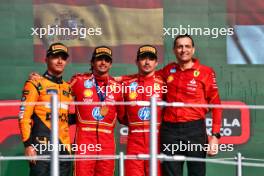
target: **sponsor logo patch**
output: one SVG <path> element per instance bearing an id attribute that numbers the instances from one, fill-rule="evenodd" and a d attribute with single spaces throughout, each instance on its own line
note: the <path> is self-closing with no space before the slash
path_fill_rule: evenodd
<path id="1" fill-rule="evenodd" d="M 176 68 L 171 68 L 170 71 L 170 73 L 176 73 L 177 69 L 176 71 Z"/>
<path id="2" fill-rule="evenodd" d="M 169 83 L 173 81 L 174 79 L 172 75 L 170 75 L 169 77 L 168 75 L 167 82 L 168 83 Z"/>
<path id="3" fill-rule="evenodd" d="M 200 71 L 199 70 L 195 70 L 193 74 L 195 76 L 193 77 L 198 77 L 200 75 Z"/>
<path id="4" fill-rule="evenodd" d="M 83 94 L 85 98 L 86 97 L 92 97 L 93 95 L 93 91 L 90 89 L 86 89 Z"/>
<path id="5" fill-rule="evenodd" d="M 95 107 L 94 109 L 93 107 L 92 114 L 93 118 L 96 120 L 103 120 L 104 118 L 104 116 L 102 116 L 100 111 L 100 107 Z"/>
<path id="6" fill-rule="evenodd" d="M 47 89 L 46 91 L 48 95 L 57 94 L 58 94 L 58 91 L 55 89 Z"/>
<path id="7" fill-rule="evenodd" d="M 93 86 L 93 81 L 91 80 L 86 80 L 84 83 L 84 87 L 89 89 L 90 88 L 94 87 Z"/>
<path id="8" fill-rule="evenodd" d="M 151 115 L 150 110 L 150 108 L 148 107 L 144 107 L 140 108 L 138 112 L 138 116 L 141 120 L 145 121 L 146 120 L 150 120 Z"/>
<path id="9" fill-rule="evenodd" d="M 130 90 L 135 91 L 137 89 L 138 85 L 138 83 L 137 82 L 133 82 L 129 85 L 130 89 Z"/>
<path id="10" fill-rule="evenodd" d="M 137 95 L 137 93 L 136 92 L 132 92 L 129 94 L 129 98 L 132 100 L 136 99 Z"/>
<path id="11" fill-rule="evenodd" d="M 29 90 L 23 90 L 23 95 L 27 95 L 31 92 Z"/>

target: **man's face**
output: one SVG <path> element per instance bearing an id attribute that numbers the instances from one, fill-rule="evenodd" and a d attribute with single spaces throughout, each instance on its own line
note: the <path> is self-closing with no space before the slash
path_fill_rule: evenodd
<path id="1" fill-rule="evenodd" d="M 107 73 L 108 73 L 112 65 L 112 60 L 109 58 L 105 57 L 101 57 L 99 58 L 95 58 L 93 62 L 92 63 L 93 71 L 99 74 L 100 75 Z"/>
<path id="2" fill-rule="evenodd" d="M 154 71 L 155 71 L 155 69 L 158 64 L 157 60 L 156 58 L 144 57 L 139 57 L 137 61 L 137 64 L 139 72 L 144 74 L 145 75 L 150 73 Z"/>
<path id="3" fill-rule="evenodd" d="M 190 38 L 186 37 L 182 38 L 177 39 L 175 46 L 173 50 L 176 57 L 179 62 L 187 62 L 191 60 L 192 60 L 193 54 L 194 56 L 195 49 L 192 45 L 192 40 Z"/>
<path id="4" fill-rule="evenodd" d="M 47 58 L 46 59 L 47 66 L 49 71 L 52 73 L 59 75 L 62 74 L 67 63 L 67 57 L 62 54 L 57 54 L 55 55 L 51 55 Z"/>

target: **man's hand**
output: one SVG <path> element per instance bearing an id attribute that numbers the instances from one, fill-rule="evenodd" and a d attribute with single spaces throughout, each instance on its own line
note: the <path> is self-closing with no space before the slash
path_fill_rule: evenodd
<path id="1" fill-rule="evenodd" d="M 25 156 L 31 156 L 29 157 L 37 156 L 37 152 L 35 150 L 32 146 L 29 146 L 25 148 Z M 36 160 L 30 160 L 30 163 L 35 164 L 36 164 Z"/>
<path id="2" fill-rule="evenodd" d="M 216 156 L 214 155 L 218 154 L 218 139 L 214 136 L 212 136 L 211 140 L 209 142 L 209 151 L 207 151 L 207 154 L 210 156 Z"/>
<path id="3" fill-rule="evenodd" d="M 33 72 L 29 74 L 29 78 L 27 79 L 34 81 L 39 79 L 43 77 L 36 72 Z"/>

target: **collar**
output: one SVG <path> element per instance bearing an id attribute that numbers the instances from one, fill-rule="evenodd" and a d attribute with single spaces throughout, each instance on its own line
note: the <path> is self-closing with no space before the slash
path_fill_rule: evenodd
<path id="1" fill-rule="evenodd" d="M 198 59 L 197 58 L 193 58 L 193 63 L 194 63 L 191 69 L 196 69 L 194 70 L 199 69 L 200 65 L 200 63 Z"/>
<path id="2" fill-rule="evenodd" d="M 193 66 L 190 68 L 185 70 L 187 70 L 191 69 L 195 70 L 199 69 L 200 65 L 199 59 L 195 58 L 192 59 L 193 63 Z M 179 69 L 180 69 L 180 65 L 178 63 L 174 63 L 176 64 L 176 68 Z"/>
<path id="3" fill-rule="evenodd" d="M 104 84 L 108 84 L 109 78 L 109 76 L 103 76 L 105 77 L 94 75 L 94 79 L 95 78 L 97 82 L 100 82 Z"/>
<path id="4" fill-rule="evenodd" d="M 152 80 L 155 78 L 155 73 L 151 76 L 147 76 L 138 74 L 138 76 L 137 76 L 139 81 L 144 81 L 142 82 Z"/>
<path id="5" fill-rule="evenodd" d="M 58 84 L 62 84 L 63 83 L 62 76 L 61 77 L 57 77 L 48 73 L 48 71 L 47 71 L 43 74 L 43 78 L 44 77 L 49 80 L 53 82 Z"/>

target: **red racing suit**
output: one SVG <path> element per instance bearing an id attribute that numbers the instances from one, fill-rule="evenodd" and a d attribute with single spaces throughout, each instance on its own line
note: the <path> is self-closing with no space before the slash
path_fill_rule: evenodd
<path id="1" fill-rule="evenodd" d="M 149 134 L 150 124 L 150 120 L 151 114 L 150 107 L 135 105 L 137 106 L 126 106 L 126 115 L 128 123 L 129 131 L 128 135 L 127 152 L 128 155 L 149 154 L 149 140 L 150 132 Z M 129 80 L 123 81 L 124 85 L 124 100 L 128 102 L 131 101 L 150 101 L 151 96 L 156 96 L 158 100 L 162 100 L 166 92 L 166 87 L 161 77 L 153 76 L 148 77 L 142 76 L 138 75 L 133 75 Z M 145 160 L 126 160 L 125 165 L 125 176 L 140 176 L 149 175 L 149 161 Z M 159 130 L 161 119 L 161 115 L 162 111 L 160 107 L 158 107 L 158 130 Z M 160 176 L 160 163 L 158 163 L 158 175 Z"/>
<path id="2" fill-rule="evenodd" d="M 166 80 L 168 91 L 166 98 L 166 102 L 182 102 L 192 104 L 221 104 L 217 87 L 215 73 L 213 69 L 209 67 L 200 64 L 198 59 L 193 59 L 194 64 L 192 68 L 183 71 L 178 64 L 174 63 L 169 64 L 162 69 L 157 72 Z M 172 107 L 166 107 L 164 115 L 163 121 L 168 122 L 174 123 L 181 122 L 187 122 L 201 119 L 205 119 L 205 115 L 209 110 L 209 108 L 198 108 L 182 107 L 178 108 Z M 222 112 L 222 109 L 218 108 L 212 108 L 212 113 L 213 121 L 212 132 L 216 133 L 220 132 Z"/>
<path id="3" fill-rule="evenodd" d="M 76 137 L 75 141 L 78 148 L 76 152 L 77 155 L 115 155 L 115 147 L 114 130 L 116 122 L 117 117 L 123 117 L 124 113 L 124 106 L 104 105 L 77 105 L 76 108 L 77 122 L 76 133 Z M 96 84 L 100 87 L 102 91 L 106 93 L 104 102 L 110 102 L 123 101 L 122 92 L 115 89 L 120 85 L 110 77 L 96 77 L 92 74 L 88 73 L 78 74 L 72 77 L 71 82 L 72 90 L 75 97 L 75 101 L 86 102 L 99 102 L 101 101 L 98 94 L 98 89 L 96 89 Z M 75 176 L 114 176 L 114 160 L 82 160 L 75 162 Z"/>

